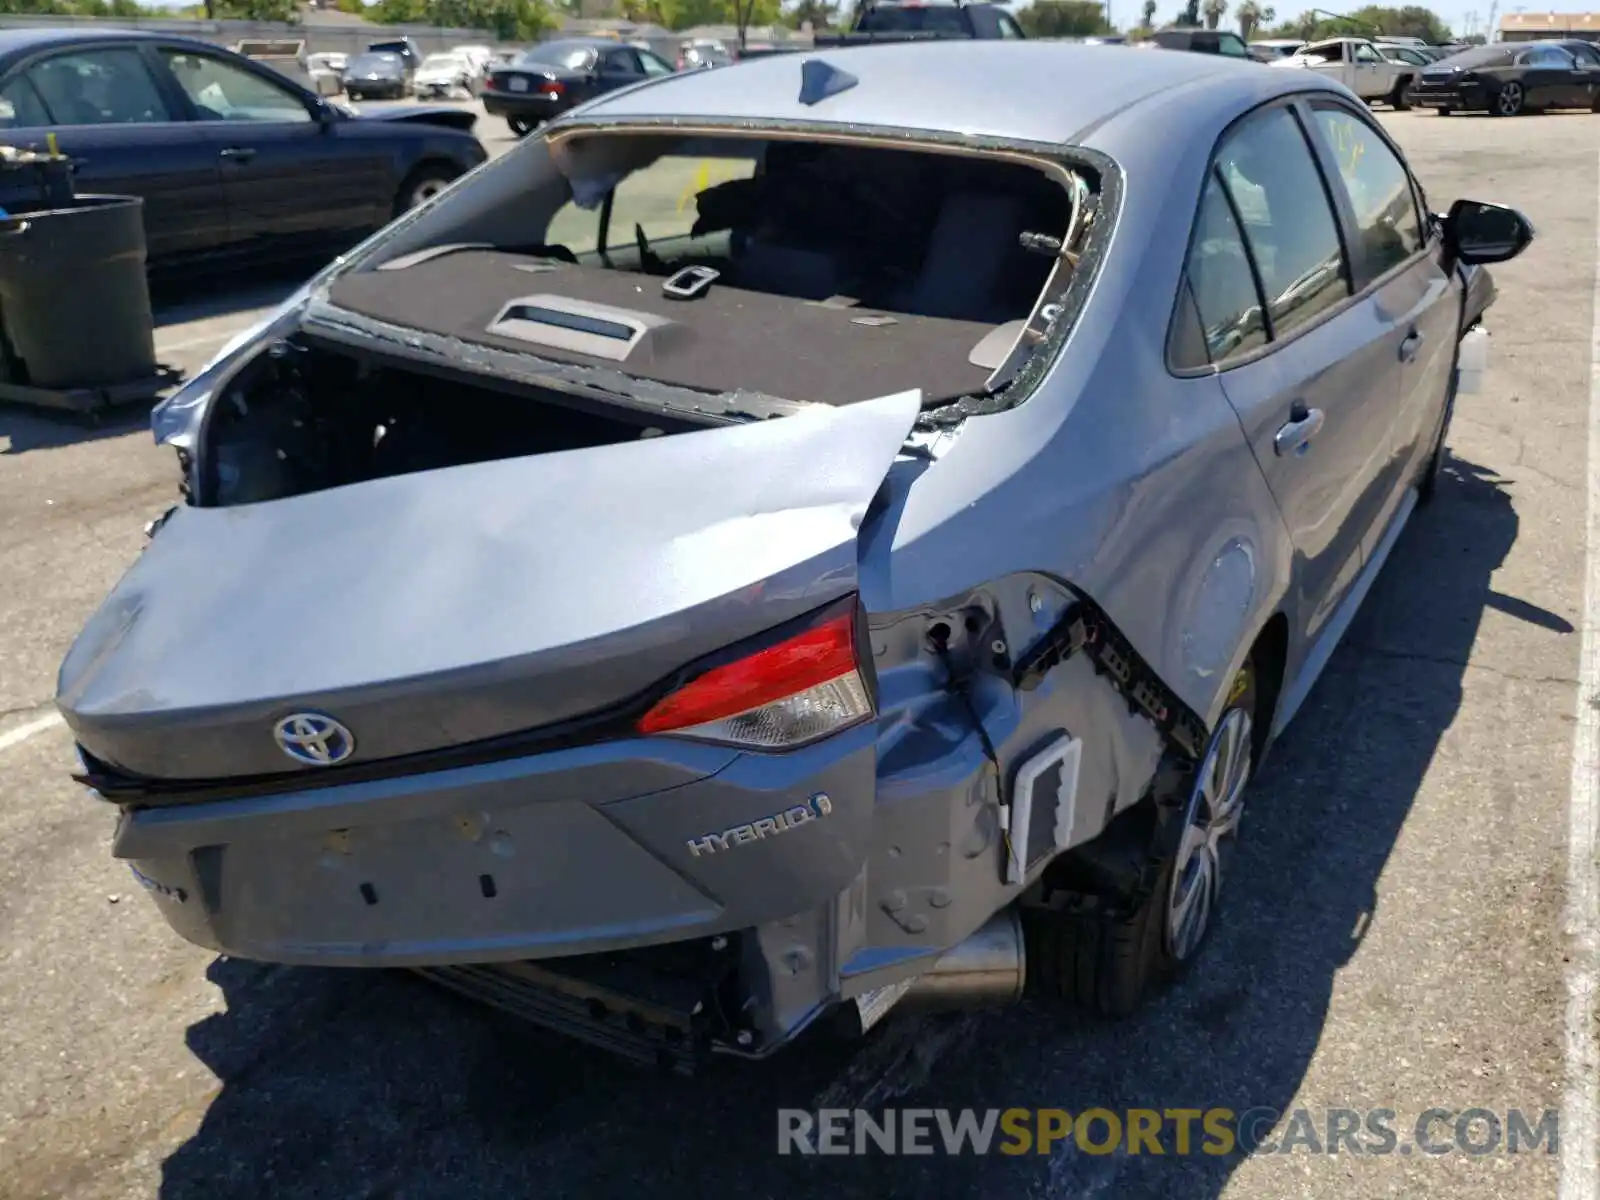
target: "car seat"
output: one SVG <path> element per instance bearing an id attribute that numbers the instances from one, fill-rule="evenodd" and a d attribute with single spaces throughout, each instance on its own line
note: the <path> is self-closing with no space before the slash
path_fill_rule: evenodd
<path id="1" fill-rule="evenodd" d="M 1008 310 L 1001 293 L 1007 275 L 1029 261 L 1018 240 L 1023 228 L 1024 205 L 1012 194 L 959 191 L 949 195 L 939 209 L 920 268 L 914 280 L 893 299 L 892 309 L 925 316 L 999 323 L 1019 315 Z"/>

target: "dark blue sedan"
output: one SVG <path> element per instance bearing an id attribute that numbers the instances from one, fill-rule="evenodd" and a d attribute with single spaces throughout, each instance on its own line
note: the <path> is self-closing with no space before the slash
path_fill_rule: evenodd
<path id="1" fill-rule="evenodd" d="M 454 109 L 397 109 L 354 117 L 261 64 L 201 41 L 158 34 L 77 30 L 0 30 L 0 145 L 43 148 L 53 132 L 61 151 L 75 160 L 77 191 L 141 195 L 150 261 L 158 270 L 178 266 L 225 265 L 331 253 L 347 247 L 486 159 L 487 153 L 471 132 L 473 114 Z M 10 208 L 38 195 L 32 184 L 0 171 L 0 204 Z"/>

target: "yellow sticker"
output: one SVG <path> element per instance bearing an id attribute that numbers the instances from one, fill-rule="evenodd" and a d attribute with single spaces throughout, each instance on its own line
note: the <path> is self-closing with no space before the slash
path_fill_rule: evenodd
<path id="1" fill-rule="evenodd" d="M 680 197 L 677 206 L 677 211 L 681 213 L 693 199 L 709 187 L 711 165 L 709 160 L 702 159 L 698 164 L 693 181 Z"/>
<path id="2" fill-rule="evenodd" d="M 1227 703 L 1231 705 L 1237 702 L 1247 691 L 1249 683 L 1249 677 L 1247 671 L 1241 670 L 1236 675 L 1231 688 Z"/>

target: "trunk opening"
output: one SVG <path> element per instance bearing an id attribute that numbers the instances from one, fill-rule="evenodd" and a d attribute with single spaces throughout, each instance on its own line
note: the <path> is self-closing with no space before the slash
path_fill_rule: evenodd
<path id="1" fill-rule="evenodd" d="M 358 356 L 303 335 L 258 358 L 234 379 L 209 420 L 202 493 L 209 505 L 224 506 L 267 501 L 381 478 L 462 465 L 596 447 L 705 428 L 708 423 L 666 413 L 648 414 L 617 406 L 585 406 L 573 396 L 464 372 L 426 371 L 373 356 Z"/>

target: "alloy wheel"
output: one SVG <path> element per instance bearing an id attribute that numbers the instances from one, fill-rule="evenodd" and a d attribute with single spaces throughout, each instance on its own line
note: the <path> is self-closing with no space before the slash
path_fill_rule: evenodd
<path id="1" fill-rule="evenodd" d="M 1497 114 L 1503 116 L 1515 116 L 1522 110 L 1524 99 L 1524 93 L 1521 85 L 1515 82 L 1507 82 L 1500 90 L 1496 97 L 1495 104 Z"/>
<path id="2" fill-rule="evenodd" d="M 1183 826 L 1173 867 L 1167 907 L 1165 934 L 1168 951 L 1175 960 L 1184 961 L 1200 946 L 1215 911 L 1222 883 L 1224 848 L 1238 830 L 1252 758 L 1252 720 L 1244 708 L 1229 709 L 1219 724 L 1196 774 L 1183 816 Z"/>

